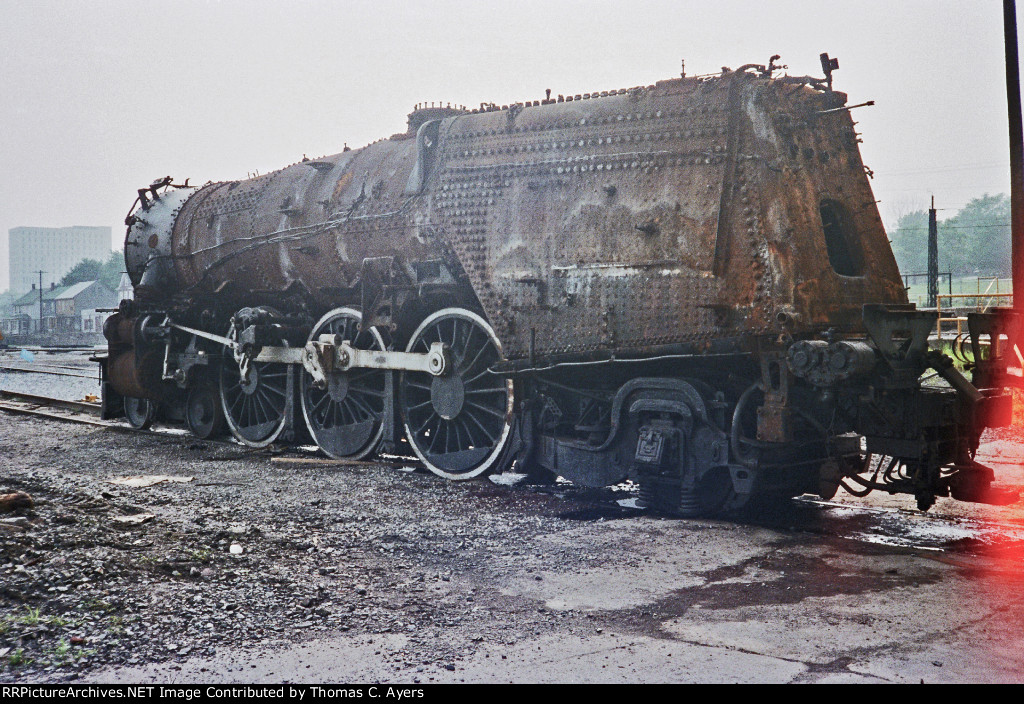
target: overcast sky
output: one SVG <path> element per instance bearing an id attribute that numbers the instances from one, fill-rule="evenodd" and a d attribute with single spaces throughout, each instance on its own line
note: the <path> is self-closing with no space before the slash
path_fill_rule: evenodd
<path id="1" fill-rule="evenodd" d="M 572 94 L 644 85 L 677 75 L 683 58 L 689 75 L 766 61 L 776 52 L 794 75 L 821 75 L 818 53 L 826 51 L 841 61 L 834 83 L 856 103 L 874 99 L 877 105 L 856 110 L 865 162 L 875 173 L 873 184 L 884 221 L 926 206 L 932 193 L 939 208 L 956 209 L 980 194 L 1010 191 L 1001 1 L 953 1 L 677 0 L 360 1 L 240 0 L 145 3 L 116 0 L 8 0 L 0 4 L 0 292 L 8 286 L 7 230 L 19 226 L 111 225 L 115 248 L 123 241 L 123 220 L 138 188 L 165 174 L 199 183 L 278 169 L 303 158 L 336 153 L 404 130 L 407 112 L 419 101 L 441 101 L 470 106 L 544 98 L 544 90 Z"/>

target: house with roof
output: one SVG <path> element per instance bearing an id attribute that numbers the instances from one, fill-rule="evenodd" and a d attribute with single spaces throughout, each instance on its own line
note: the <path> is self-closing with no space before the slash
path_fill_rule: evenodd
<path id="1" fill-rule="evenodd" d="M 126 272 L 122 272 L 116 291 L 119 300 L 134 299 L 134 290 L 129 276 Z"/>
<path id="2" fill-rule="evenodd" d="M 30 317 L 16 312 L 12 305 L 5 308 L 0 314 L 0 332 L 7 338 L 17 335 L 30 334 L 32 327 L 32 322 Z"/>
<path id="3" fill-rule="evenodd" d="M 13 304 L 17 297 L 4 294 L 0 294 L 0 334 L 4 337 L 8 337 L 13 334 L 17 334 L 20 329 L 19 321 L 16 316 Z"/>
<path id="4" fill-rule="evenodd" d="M 10 332 L 14 334 L 30 334 L 37 333 L 40 329 L 40 323 L 41 313 L 45 313 L 52 303 L 52 299 L 43 301 L 44 297 L 49 297 L 53 289 L 43 289 L 41 293 L 34 283 L 31 290 L 15 300 L 12 304 L 14 315 L 13 320 L 5 320 L 5 325 L 9 323 L 15 326 Z"/>
<path id="5" fill-rule="evenodd" d="M 83 332 L 84 311 L 90 311 L 93 320 L 97 309 L 114 309 L 118 303 L 117 295 L 99 281 L 88 281 L 71 285 L 55 295 L 54 301 L 55 328 L 59 333 L 72 332 Z M 94 327 L 89 332 L 97 332 Z"/>
<path id="6" fill-rule="evenodd" d="M 83 311 L 93 311 L 89 318 L 93 323 L 89 332 L 95 332 L 95 309 L 114 308 L 118 302 L 116 294 L 98 281 L 86 281 L 63 287 L 54 285 L 41 291 L 35 288 L 13 302 L 14 318 L 3 322 L 6 326 L 9 322 L 12 334 L 55 334 L 83 332 Z"/>

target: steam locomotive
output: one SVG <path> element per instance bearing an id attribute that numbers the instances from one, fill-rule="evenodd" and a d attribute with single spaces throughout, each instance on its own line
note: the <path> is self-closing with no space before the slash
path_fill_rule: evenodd
<path id="1" fill-rule="evenodd" d="M 211 437 L 225 424 L 237 441 L 255 447 L 310 438 L 331 458 L 368 458 L 378 452 L 411 453 L 441 478 L 460 480 L 507 469 L 599 487 L 634 479 L 647 505 L 679 515 L 725 513 L 807 492 L 830 498 L 840 486 L 858 494 L 876 489 L 913 495 L 923 511 L 939 496 L 988 501 L 994 473 L 973 460 L 982 430 L 1011 422 L 1012 404 L 1006 389 L 1008 330 L 1019 322 L 1007 310 L 971 316 L 974 361 L 971 381 L 927 343 L 937 315 L 909 304 L 863 165 L 846 95 L 831 87 L 836 61 L 822 54 L 823 77 L 781 75 L 775 60 L 706 76 L 682 76 L 651 85 L 471 109 L 434 104 L 415 107 L 405 133 L 247 180 L 190 185 L 163 178 L 140 190 L 126 221 L 125 260 L 136 294 L 107 321 L 108 354 L 101 359 L 104 413 L 145 427 L 158 408 L 182 418 L 198 437 Z"/>

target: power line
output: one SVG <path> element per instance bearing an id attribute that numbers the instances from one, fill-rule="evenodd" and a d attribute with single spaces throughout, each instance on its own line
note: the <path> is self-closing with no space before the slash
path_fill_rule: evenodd
<path id="1" fill-rule="evenodd" d="M 940 223 L 939 226 L 940 229 L 976 229 L 989 228 L 1010 227 L 1011 223 L 1000 224 L 978 225 L 965 225 L 961 226 L 949 225 L 944 225 Z M 927 227 L 897 227 L 892 230 L 895 231 L 929 230 Z"/>
<path id="2" fill-rule="evenodd" d="M 956 171 L 976 170 L 1002 168 L 1009 169 L 1011 164 L 1004 162 L 989 162 L 967 165 L 939 167 L 892 171 L 873 171 L 878 175 L 903 175 L 923 173 L 936 173 Z"/>

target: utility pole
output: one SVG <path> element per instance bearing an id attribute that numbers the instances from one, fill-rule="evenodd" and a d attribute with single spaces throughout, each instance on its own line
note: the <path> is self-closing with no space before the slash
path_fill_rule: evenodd
<path id="1" fill-rule="evenodd" d="M 39 318 L 38 331 L 41 335 L 43 332 L 43 292 L 42 275 L 47 272 L 40 270 L 36 272 L 39 276 Z"/>
<path id="2" fill-rule="evenodd" d="M 1024 313 L 1024 137 L 1022 133 L 1022 116 L 1020 92 L 1020 76 L 1017 39 L 1015 0 L 1003 0 L 1006 71 L 1006 85 L 1008 105 L 1011 182 L 1011 242 L 1014 309 L 1020 313 Z M 1024 352 L 1024 339 L 1018 343 Z"/>
<path id="3" fill-rule="evenodd" d="M 931 198 L 931 206 L 929 210 L 928 239 L 927 297 L 927 307 L 936 309 L 938 302 L 938 255 L 937 232 L 937 213 L 933 194 Z"/>

